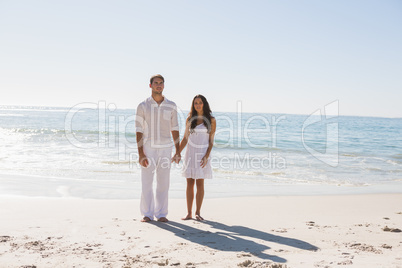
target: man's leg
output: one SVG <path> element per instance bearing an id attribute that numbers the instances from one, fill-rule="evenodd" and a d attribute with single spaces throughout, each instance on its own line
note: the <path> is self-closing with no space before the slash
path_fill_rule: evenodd
<path id="1" fill-rule="evenodd" d="M 152 221 L 154 217 L 154 209 L 155 205 L 154 203 L 153 184 L 153 180 L 156 166 L 155 163 L 155 152 L 147 148 L 145 153 L 148 159 L 149 164 L 148 167 L 141 167 L 141 173 L 142 189 L 140 205 L 140 211 L 144 218 L 147 217 Z M 145 145 L 144 148 L 145 151 Z"/>
<path id="2" fill-rule="evenodd" d="M 160 149 L 158 162 L 156 168 L 156 176 L 157 182 L 156 193 L 156 197 L 155 216 L 162 221 L 164 221 L 168 213 L 168 194 L 170 183 L 170 173 L 171 159 L 171 155 L 172 149 Z"/>

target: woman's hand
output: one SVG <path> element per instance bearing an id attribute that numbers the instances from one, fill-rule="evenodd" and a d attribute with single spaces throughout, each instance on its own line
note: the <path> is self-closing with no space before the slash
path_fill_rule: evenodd
<path id="1" fill-rule="evenodd" d="M 204 156 L 201 161 L 200 166 L 203 168 L 206 166 L 208 161 L 208 157 L 206 156 Z"/>

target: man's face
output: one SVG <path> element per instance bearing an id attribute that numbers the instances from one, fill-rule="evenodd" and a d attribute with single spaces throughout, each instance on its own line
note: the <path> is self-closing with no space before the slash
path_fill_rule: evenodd
<path id="1" fill-rule="evenodd" d="M 155 94 L 162 94 L 164 87 L 164 81 L 160 78 L 154 78 L 152 84 L 150 84 L 150 88 L 152 89 L 152 93 Z"/>

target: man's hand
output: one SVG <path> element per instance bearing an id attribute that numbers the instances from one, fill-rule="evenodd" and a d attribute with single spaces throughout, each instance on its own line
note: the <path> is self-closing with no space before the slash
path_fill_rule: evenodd
<path id="1" fill-rule="evenodd" d="M 174 156 L 172 157 L 171 162 L 175 162 L 176 164 L 180 164 L 179 163 L 181 159 L 181 154 L 176 152 Z"/>
<path id="2" fill-rule="evenodd" d="M 140 165 L 146 168 L 149 164 L 148 160 L 145 154 L 141 154 L 143 155 L 140 155 L 139 160 Z"/>

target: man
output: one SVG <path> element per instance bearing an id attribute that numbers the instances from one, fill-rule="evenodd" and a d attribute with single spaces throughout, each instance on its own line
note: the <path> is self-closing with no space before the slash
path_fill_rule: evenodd
<path id="1" fill-rule="evenodd" d="M 149 86 L 152 90 L 152 95 L 138 106 L 136 113 L 136 137 L 141 168 L 142 189 L 140 207 L 141 213 L 143 217 L 142 222 L 148 222 L 154 219 L 154 215 L 160 222 L 167 222 L 168 206 L 168 193 L 170 181 L 170 166 L 173 161 L 179 163 L 181 157 L 179 151 L 179 130 L 177 114 L 177 108 L 175 103 L 165 98 L 162 94 L 164 87 L 164 78 L 160 75 L 156 75 L 151 77 Z M 153 186 L 154 173 L 156 176 L 157 184 L 155 197 L 154 199 Z M 171 135 L 172 135 L 176 152 L 172 159 L 171 158 L 173 143 L 172 145 Z"/>

